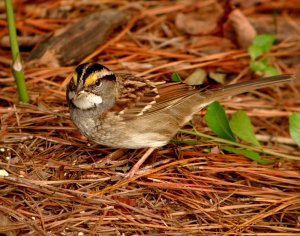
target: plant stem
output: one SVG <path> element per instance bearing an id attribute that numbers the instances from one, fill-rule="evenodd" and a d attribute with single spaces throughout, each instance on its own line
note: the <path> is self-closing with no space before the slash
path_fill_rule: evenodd
<path id="1" fill-rule="evenodd" d="M 29 100 L 25 79 L 21 57 L 19 51 L 19 46 L 18 46 L 16 30 L 15 23 L 13 7 L 12 0 L 5 0 L 5 4 L 7 17 L 8 26 L 10 43 L 13 62 L 12 67 L 13 76 L 14 76 L 17 86 L 19 96 L 19 100 L 23 102 L 28 102 Z"/>
<path id="2" fill-rule="evenodd" d="M 271 155 L 276 156 L 283 158 L 300 161 L 300 157 L 294 156 L 289 155 L 276 152 L 272 150 L 263 148 L 261 147 L 251 146 L 243 144 L 238 143 L 220 138 L 216 137 L 201 133 L 185 130 L 179 130 L 180 134 L 181 133 L 192 135 L 199 137 L 203 137 L 208 139 L 212 141 L 218 142 L 230 145 L 252 150 L 263 153 Z"/>

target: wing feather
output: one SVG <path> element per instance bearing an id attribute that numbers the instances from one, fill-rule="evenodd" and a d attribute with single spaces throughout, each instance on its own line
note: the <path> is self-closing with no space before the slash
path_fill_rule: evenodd
<path id="1" fill-rule="evenodd" d="M 117 74 L 117 79 L 118 77 L 120 86 L 119 88 L 119 95 L 114 106 L 109 110 L 117 112 L 125 119 L 137 118 L 142 115 L 145 116 L 154 114 L 163 110 L 168 109 L 179 104 L 200 91 L 188 85 L 183 83 L 171 82 L 159 83 L 151 82 L 135 76 L 128 74 Z"/>

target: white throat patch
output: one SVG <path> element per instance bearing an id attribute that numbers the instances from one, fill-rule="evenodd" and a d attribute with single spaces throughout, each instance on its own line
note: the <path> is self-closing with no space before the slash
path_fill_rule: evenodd
<path id="1" fill-rule="evenodd" d="M 92 108 L 102 103 L 102 97 L 94 94 L 93 93 L 89 93 L 82 91 L 78 96 L 74 96 L 74 92 L 70 92 L 69 95 L 69 99 L 73 98 L 72 100 L 74 105 L 80 109 L 84 109 L 83 110 Z"/>

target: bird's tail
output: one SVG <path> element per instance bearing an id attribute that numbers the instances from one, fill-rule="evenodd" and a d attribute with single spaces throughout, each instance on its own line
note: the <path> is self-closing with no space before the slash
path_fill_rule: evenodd
<path id="1" fill-rule="evenodd" d="M 281 74 L 283 75 L 278 75 L 274 76 L 266 77 L 260 79 L 249 81 L 239 83 L 225 86 L 224 87 L 215 89 L 207 90 L 204 95 L 206 99 L 208 104 L 214 101 L 218 100 L 231 96 L 243 93 L 249 91 L 257 89 L 287 82 L 290 82 L 294 77 L 294 75 L 290 74 Z"/>

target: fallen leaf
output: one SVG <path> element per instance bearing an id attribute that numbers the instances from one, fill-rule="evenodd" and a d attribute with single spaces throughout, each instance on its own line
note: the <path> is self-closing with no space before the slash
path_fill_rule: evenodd
<path id="1" fill-rule="evenodd" d="M 0 177 L 4 177 L 9 176 L 8 172 L 6 170 L 2 169 L 0 171 Z"/>
<path id="2" fill-rule="evenodd" d="M 209 72 L 209 77 L 215 81 L 221 84 L 224 84 L 226 75 L 225 73 L 215 72 Z"/>
<path id="3" fill-rule="evenodd" d="M 218 23 L 214 20 L 210 19 L 197 19 L 198 14 L 192 13 L 186 14 L 180 13 L 176 16 L 175 23 L 177 27 L 177 28 L 183 31 L 188 34 L 194 35 L 198 35 L 199 34 L 204 35 L 212 33 L 216 28 Z"/>
<path id="4" fill-rule="evenodd" d="M 229 28 L 231 28 L 231 31 L 232 32 L 228 32 L 230 29 L 226 29 L 224 33 L 227 37 L 229 37 L 239 45 L 239 47 L 243 48 L 244 49 L 248 48 L 251 44 L 253 39 L 256 35 L 256 31 L 244 14 L 238 9 L 234 9 L 229 15 L 227 24 Z"/>
<path id="5" fill-rule="evenodd" d="M 184 82 L 185 83 L 192 86 L 197 85 L 202 85 L 205 80 L 207 76 L 207 72 L 205 70 L 199 69 L 197 69 L 185 79 Z"/>
<path id="6" fill-rule="evenodd" d="M 216 2 L 212 2 L 212 3 L 205 6 L 203 6 L 196 8 L 196 11 L 188 13 L 178 13 L 175 19 L 175 24 L 177 28 L 183 31 L 188 34 L 195 35 L 207 35 L 213 33 L 218 27 L 218 22 L 219 18 L 223 15 L 223 9 L 220 5 L 220 4 Z"/>

